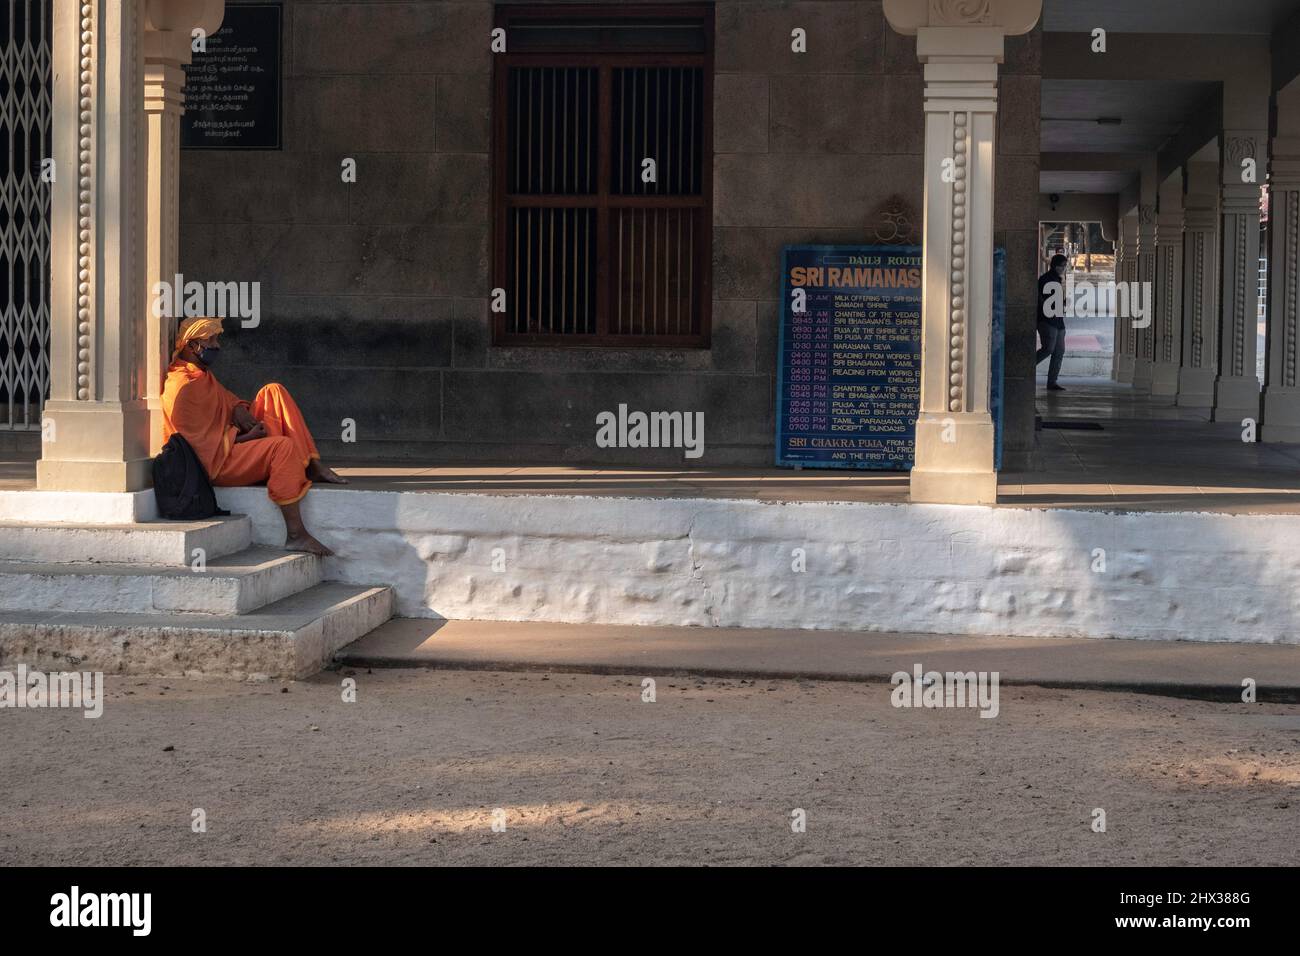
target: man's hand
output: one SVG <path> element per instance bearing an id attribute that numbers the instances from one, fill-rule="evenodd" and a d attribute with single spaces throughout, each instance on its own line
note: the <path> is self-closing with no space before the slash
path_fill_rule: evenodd
<path id="1" fill-rule="evenodd" d="M 233 424 L 239 429 L 241 433 L 247 432 L 260 424 L 258 420 L 254 417 L 249 408 L 243 405 L 238 405 L 233 408 L 232 419 Z"/>
<path id="2" fill-rule="evenodd" d="M 255 421 L 253 427 L 236 436 L 234 443 L 240 443 L 266 437 L 268 433 L 264 424 L 260 422 Z"/>

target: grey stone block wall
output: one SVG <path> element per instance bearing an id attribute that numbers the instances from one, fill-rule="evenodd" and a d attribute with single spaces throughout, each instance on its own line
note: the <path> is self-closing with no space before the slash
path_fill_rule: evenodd
<path id="1" fill-rule="evenodd" d="M 706 349 L 501 348 L 490 345 L 490 101 L 492 4 L 478 0 L 284 0 L 283 151 L 185 151 L 182 155 L 181 267 L 187 279 L 260 281 L 263 323 L 255 329 L 230 328 L 219 378 L 242 395 L 274 379 L 294 390 L 326 454 L 363 458 L 682 463 L 681 451 L 595 447 L 595 414 L 625 403 L 633 409 L 704 411 L 706 451 L 698 465 L 770 464 L 773 453 L 780 250 L 785 243 L 871 243 L 884 201 L 899 194 L 921 225 L 922 83 L 913 40 L 893 34 L 873 0 L 721 0 L 716 5 L 712 348 Z M 1032 448 L 1034 242 L 1038 191 L 1038 37 L 1010 40 L 1001 96 L 997 231 L 1011 253 L 1008 440 L 1009 466 Z M 337 442 L 344 417 L 357 421 L 357 444 Z M 790 51 L 790 30 L 807 30 L 809 53 Z M 340 181 L 345 157 L 357 162 L 357 183 Z"/>

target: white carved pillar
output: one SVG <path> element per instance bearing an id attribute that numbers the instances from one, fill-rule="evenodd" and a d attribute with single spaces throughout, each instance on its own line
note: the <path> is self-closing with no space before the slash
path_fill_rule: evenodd
<path id="1" fill-rule="evenodd" d="M 148 486 L 149 457 L 147 412 L 143 395 L 143 242 L 144 134 L 140 47 L 143 24 L 138 0 L 55 0 L 53 29 L 54 104 L 52 138 L 57 177 L 53 185 L 51 219 L 51 397 L 45 408 L 42 455 L 37 474 L 40 489 L 131 492 Z"/>
<path id="2" fill-rule="evenodd" d="M 1184 215 L 1184 283 L 1182 359 L 1176 405 L 1208 412 L 1213 404 L 1217 362 L 1219 306 L 1218 295 L 1218 169 L 1214 163 L 1188 163 Z"/>
<path id="3" fill-rule="evenodd" d="M 1136 332 L 1132 326 L 1132 320 L 1128 315 L 1117 315 L 1116 324 L 1114 368 L 1116 382 L 1132 384 L 1135 367 L 1135 346 Z M 1121 217 L 1119 225 L 1119 248 L 1123 251 L 1122 259 L 1117 255 L 1115 282 L 1135 282 L 1137 271 L 1136 257 L 1138 229 L 1136 211 Z"/>
<path id="4" fill-rule="evenodd" d="M 1151 394 L 1158 399 L 1172 401 L 1177 394 L 1181 356 L 1183 292 L 1182 287 L 1184 220 L 1181 171 L 1160 190 L 1156 223 L 1155 291 L 1153 323 L 1153 356 Z"/>
<path id="5" fill-rule="evenodd" d="M 1256 373 L 1256 354 L 1259 257 L 1260 187 L 1257 181 L 1243 182 L 1243 160 L 1258 160 L 1264 134 L 1260 131 L 1229 131 L 1224 133 L 1221 191 L 1221 283 L 1220 365 L 1215 392 L 1214 420 L 1238 423 L 1246 418 L 1259 420 L 1259 383 Z"/>
<path id="6" fill-rule="evenodd" d="M 912 501 L 987 504 L 997 501 L 997 477 L 994 467 L 994 428 L 989 409 L 992 300 L 994 170 L 998 64 L 1003 61 L 1004 37 L 1032 30 L 1041 10 L 1041 0 L 885 0 L 884 10 L 891 26 L 900 33 L 917 36 L 917 58 L 923 63 L 925 135 L 921 398 L 910 487 Z"/>
<path id="7" fill-rule="evenodd" d="M 37 467 L 38 487 L 47 490 L 130 492 L 149 487 L 151 444 L 148 400 L 159 388 L 158 328 L 149 329 L 146 262 L 163 263 L 168 245 L 174 262 L 176 230 L 164 228 L 161 214 L 163 187 L 148 177 L 164 175 L 166 163 L 150 163 L 150 153 L 163 145 L 148 138 L 145 108 L 145 51 L 156 41 L 145 38 L 155 25 L 180 16 L 197 25 L 221 0 L 55 0 L 53 30 L 54 102 L 52 140 L 56 172 L 51 209 L 51 397 L 45 408 L 42 455 Z M 174 73 L 161 85 L 175 84 Z M 148 199 L 157 193 L 156 208 Z"/>
<path id="8" fill-rule="evenodd" d="M 149 0 L 143 46 L 144 109 L 146 114 L 147 172 L 145 278 L 146 304 L 146 400 L 149 411 L 151 453 L 156 454 L 162 443 L 161 387 L 169 361 L 176 318 L 155 316 L 152 306 L 157 283 L 164 282 L 170 288 L 178 271 L 180 123 L 184 108 L 184 66 L 191 62 L 196 29 L 204 39 L 217 30 L 224 12 L 224 0 Z"/>
<path id="9" fill-rule="evenodd" d="M 1300 290 L 1300 137 L 1279 137 L 1273 138 L 1269 180 L 1270 200 L 1269 212 L 1270 232 L 1266 383 L 1263 392 L 1263 410 L 1258 436 L 1261 442 L 1300 442 L 1300 385 L 1297 381 L 1297 358 L 1300 351 L 1300 331 L 1297 327 L 1297 299 Z"/>
<path id="10" fill-rule="evenodd" d="M 1152 312 L 1144 319 L 1133 316 L 1130 321 L 1134 343 L 1134 370 L 1132 385 L 1136 392 L 1149 394 L 1151 390 L 1155 348 L 1154 286 L 1156 258 L 1156 226 L 1154 205 L 1140 204 L 1137 209 L 1137 223 L 1135 280 L 1143 285 L 1142 300 L 1154 306 Z M 1133 322 L 1145 322 L 1143 326 L 1134 326 Z"/>

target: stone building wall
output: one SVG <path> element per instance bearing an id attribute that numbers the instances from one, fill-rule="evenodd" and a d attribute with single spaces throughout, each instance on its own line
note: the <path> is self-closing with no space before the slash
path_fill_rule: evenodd
<path id="1" fill-rule="evenodd" d="M 279 151 L 185 151 L 182 160 L 181 268 L 187 279 L 261 281 L 263 322 L 254 330 L 230 329 L 219 378 L 241 394 L 276 379 L 296 392 L 326 453 L 363 457 L 541 461 L 682 462 L 680 450 L 598 449 L 594 443 L 596 413 L 626 403 L 633 409 L 705 412 L 705 455 L 690 465 L 770 464 L 773 453 L 780 250 L 785 243 L 873 243 L 883 204 L 900 196 L 920 232 L 923 132 L 922 83 L 913 40 L 893 33 L 875 0 L 721 0 L 716 4 L 712 344 L 710 349 L 500 348 L 489 344 L 491 3 L 476 0 L 382 1 L 284 0 L 283 149 Z M 1000 94 L 997 241 L 1009 248 L 1007 467 L 1021 465 L 1033 443 L 1033 298 L 1038 189 L 1039 34 L 1009 40 Z M 357 444 L 337 442 L 345 417 L 357 421 Z M 357 161 L 357 183 L 342 183 L 339 163 L 349 157 Z M 790 30 L 807 30 L 808 53 L 791 53 Z"/>

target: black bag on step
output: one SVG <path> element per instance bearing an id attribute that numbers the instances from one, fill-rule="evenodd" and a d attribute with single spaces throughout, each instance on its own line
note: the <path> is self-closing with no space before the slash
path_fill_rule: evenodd
<path id="1" fill-rule="evenodd" d="M 231 512 L 218 508 L 214 492 L 209 479 L 191 446 L 180 434 L 173 434 L 153 462 L 152 468 L 154 489 L 158 512 L 162 518 L 177 520 L 195 520 L 227 515 Z"/>

